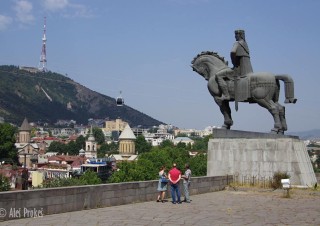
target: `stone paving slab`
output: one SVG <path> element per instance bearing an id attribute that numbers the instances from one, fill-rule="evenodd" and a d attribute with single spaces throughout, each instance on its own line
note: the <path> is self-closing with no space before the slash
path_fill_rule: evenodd
<path id="1" fill-rule="evenodd" d="M 119 225 L 153 225 L 157 226 L 188 225 L 202 225 L 200 226 L 213 225 L 295 225 L 299 226 L 308 225 L 320 225 L 320 192 L 315 192 L 311 190 L 292 190 L 291 194 L 291 198 L 284 198 L 284 193 L 280 190 L 273 191 L 269 190 L 259 191 L 238 191 L 224 190 L 226 191 L 215 192 L 192 196 L 192 203 L 172 204 L 169 199 L 167 203 L 147 202 L 95 209 L 52 215 L 36 218 L 30 218 L 11 220 L 5 222 L 1 222 L 0 225 L 21 226 L 33 226 L 37 225 L 46 226 L 77 226 L 86 225 L 90 226 Z"/>

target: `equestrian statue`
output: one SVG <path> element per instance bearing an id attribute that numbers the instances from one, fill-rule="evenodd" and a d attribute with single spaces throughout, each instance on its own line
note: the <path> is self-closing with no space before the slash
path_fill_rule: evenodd
<path id="1" fill-rule="evenodd" d="M 296 103 L 297 100 L 294 96 L 294 83 L 292 79 L 289 75 L 276 75 L 266 72 L 253 72 L 250 60 L 249 49 L 245 39 L 245 34 L 243 30 L 236 30 L 235 35 L 236 41 L 231 51 L 231 58 L 234 68 L 228 67 L 228 62 L 222 57 L 215 52 L 206 51 L 199 54 L 192 60 L 192 69 L 208 80 L 208 90 L 213 97 L 224 117 L 223 129 L 230 129 L 233 124 L 229 102 L 234 100 L 236 112 L 238 109 L 238 102 L 256 103 L 265 108 L 270 112 L 274 120 L 274 126 L 271 130 L 272 133 L 283 134 L 287 129 L 285 114 L 285 107 L 279 104 L 280 81 L 283 81 L 285 86 L 285 103 Z"/>

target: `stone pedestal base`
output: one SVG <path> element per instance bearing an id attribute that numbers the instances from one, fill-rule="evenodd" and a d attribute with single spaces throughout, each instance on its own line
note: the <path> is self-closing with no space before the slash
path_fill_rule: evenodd
<path id="1" fill-rule="evenodd" d="M 300 140 L 296 138 L 287 137 L 275 138 L 267 138 L 217 138 L 209 140 L 208 149 L 208 159 L 207 176 L 237 175 L 238 180 L 245 177 L 268 178 L 272 178 L 274 173 L 278 171 L 288 173 L 290 176 L 290 180 L 292 185 L 312 186 L 317 182 L 305 144 Z"/>

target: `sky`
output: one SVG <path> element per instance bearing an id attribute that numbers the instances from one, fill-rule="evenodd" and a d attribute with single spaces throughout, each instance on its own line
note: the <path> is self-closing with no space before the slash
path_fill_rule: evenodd
<path id="1" fill-rule="evenodd" d="M 246 33 L 246 40 L 250 49 L 251 63 L 255 72 L 267 71 L 276 74 L 289 74 L 295 82 L 295 95 L 298 100 L 296 104 L 285 104 L 288 132 L 296 132 L 320 128 L 319 110 L 320 106 L 319 96 L 320 82 L 319 68 L 320 62 L 320 0 L 268 0 L 138 0 L 0 0 L 0 65 L 34 66 L 38 67 L 41 53 L 44 17 L 47 25 L 47 68 L 51 71 L 60 73 L 97 92 L 116 98 L 122 92 L 125 104 L 154 118 L 168 124 L 187 129 L 203 129 L 208 126 L 221 126 L 223 122 L 222 114 L 207 89 L 207 82 L 190 68 L 192 59 L 202 51 L 214 51 L 225 57 L 231 67 L 230 51 L 235 41 L 234 30 L 243 29 Z M 273 119 L 269 112 L 256 104 L 239 103 L 239 111 L 235 111 L 234 102 L 230 103 L 234 125 L 231 129 L 261 132 L 269 132 L 273 126 Z M 284 104 L 284 91 L 282 82 L 280 94 L 280 104 Z"/>

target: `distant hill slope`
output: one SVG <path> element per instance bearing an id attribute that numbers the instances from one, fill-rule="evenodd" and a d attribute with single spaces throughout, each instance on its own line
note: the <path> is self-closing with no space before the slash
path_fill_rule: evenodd
<path id="1" fill-rule="evenodd" d="M 34 73 L 22 70 L 15 66 L 0 66 L 0 116 L 4 117 L 5 121 L 17 124 L 21 123 L 26 116 L 29 121 L 39 121 L 47 122 L 51 124 L 56 123 L 58 119 L 75 120 L 79 123 L 87 124 L 89 118 L 98 118 L 102 119 L 107 118 L 111 120 L 118 118 L 128 122 L 132 126 L 141 125 L 147 127 L 162 124 L 163 123 L 126 105 L 119 107 L 116 106 L 115 99 L 91 90 L 80 84 L 60 74 L 49 72 L 44 73 L 40 72 Z"/>
<path id="2" fill-rule="evenodd" d="M 315 129 L 313 130 L 304 131 L 298 132 L 293 132 L 287 133 L 290 135 L 299 136 L 300 139 L 307 140 L 313 140 L 315 139 L 320 140 L 320 129 Z"/>

